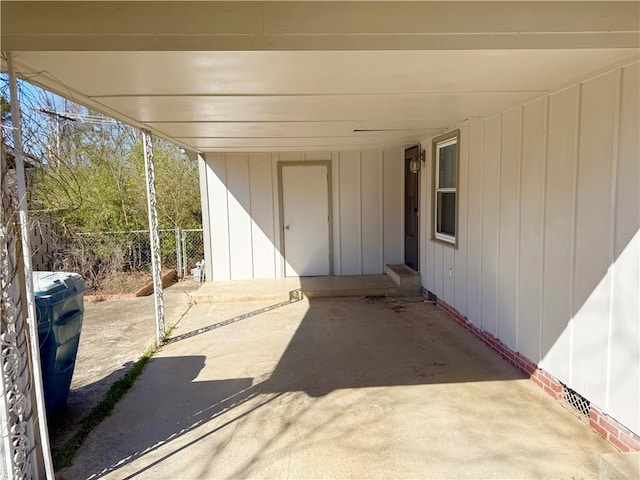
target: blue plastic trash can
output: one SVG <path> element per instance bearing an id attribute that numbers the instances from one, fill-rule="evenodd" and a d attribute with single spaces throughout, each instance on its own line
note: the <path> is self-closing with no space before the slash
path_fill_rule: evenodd
<path id="1" fill-rule="evenodd" d="M 38 322 L 38 332 L 40 348 L 40 355 L 46 410 L 50 419 L 67 401 L 76 359 L 83 319 L 84 307 L 83 303 L 86 284 L 83 278 L 78 274 L 62 272 L 34 272 L 34 291 Z"/>

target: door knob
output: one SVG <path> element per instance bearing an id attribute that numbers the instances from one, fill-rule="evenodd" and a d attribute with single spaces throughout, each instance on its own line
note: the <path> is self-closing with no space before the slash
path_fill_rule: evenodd
<path id="1" fill-rule="evenodd" d="M 290 230 L 290 228 L 288 224 L 286 227 L 285 225 L 285 230 Z"/>

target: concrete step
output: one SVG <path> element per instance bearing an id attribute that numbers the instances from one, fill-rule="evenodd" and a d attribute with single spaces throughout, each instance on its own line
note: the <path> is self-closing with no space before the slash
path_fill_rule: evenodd
<path id="1" fill-rule="evenodd" d="M 419 273 L 405 265 L 387 265 L 385 272 L 388 277 L 397 285 L 401 288 L 414 287 L 421 287 L 421 279 Z"/>
<path id="2" fill-rule="evenodd" d="M 618 453 L 602 454 L 600 458 L 600 465 L 599 480 L 636 480 L 640 478 L 640 452 L 631 452 L 629 453 Z"/>
<path id="3" fill-rule="evenodd" d="M 199 304 L 267 300 L 277 302 L 284 301 L 301 296 L 309 298 L 355 297 L 376 296 L 392 297 L 397 296 L 419 296 L 422 288 L 414 286 L 400 287 L 385 275 L 356 275 L 354 276 L 335 276 L 267 279 L 205 282 L 193 296 L 195 303 Z"/>

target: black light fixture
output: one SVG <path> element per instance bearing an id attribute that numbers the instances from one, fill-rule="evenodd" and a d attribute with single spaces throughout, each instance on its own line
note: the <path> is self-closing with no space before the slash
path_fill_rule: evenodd
<path id="1" fill-rule="evenodd" d="M 421 163 L 425 161 L 425 150 L 423 150 L 421 144 L 416 145 L 417 151 L 416 155 L 410 160 L 409 167 L 411 173 L 416 174 L 420 173 L 421 167 Z"/>

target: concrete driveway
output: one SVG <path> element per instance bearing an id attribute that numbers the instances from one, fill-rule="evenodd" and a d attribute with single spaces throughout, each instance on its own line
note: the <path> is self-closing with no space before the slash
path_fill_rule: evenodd
<path id="1" fill-rule="evenodd" d="M 305 300 L 247 316 L 237 316 L 269 306 L 270 302 L 200 305 L 191 308 L 175 332 L 176 340 L 162 348 L 108 418 L 94 430 L 78 453 L 74 466 L 59 473 L 61 479 L 102 478 L 297 478 L 597 478 L 600 454 L 614 451 L 611 447 L 558 403 L 552 400 L 475 338 L 431 304 L 415 299 L 344 298 Z"/>
<path id="2" fill-rule="evenodd" d="M 53 452 L 59 450 L 64 444 L 78 429 L 81 421 L 104 397 L 111 385 L 126 374 L 136 360 L 155 342 L 156 328 L 153 296 L 135 298 L 117 299 L 94 303 L 85 301 L 85 310 L 77 357 L 68 400 L 66 405 L 49 420 L 49 433 Z M 167 325 L 175 324 L 189 308 L 191 295 L 196 292 L 200 285 L 187 279 L 164 289 L 165 318 Z"/>

